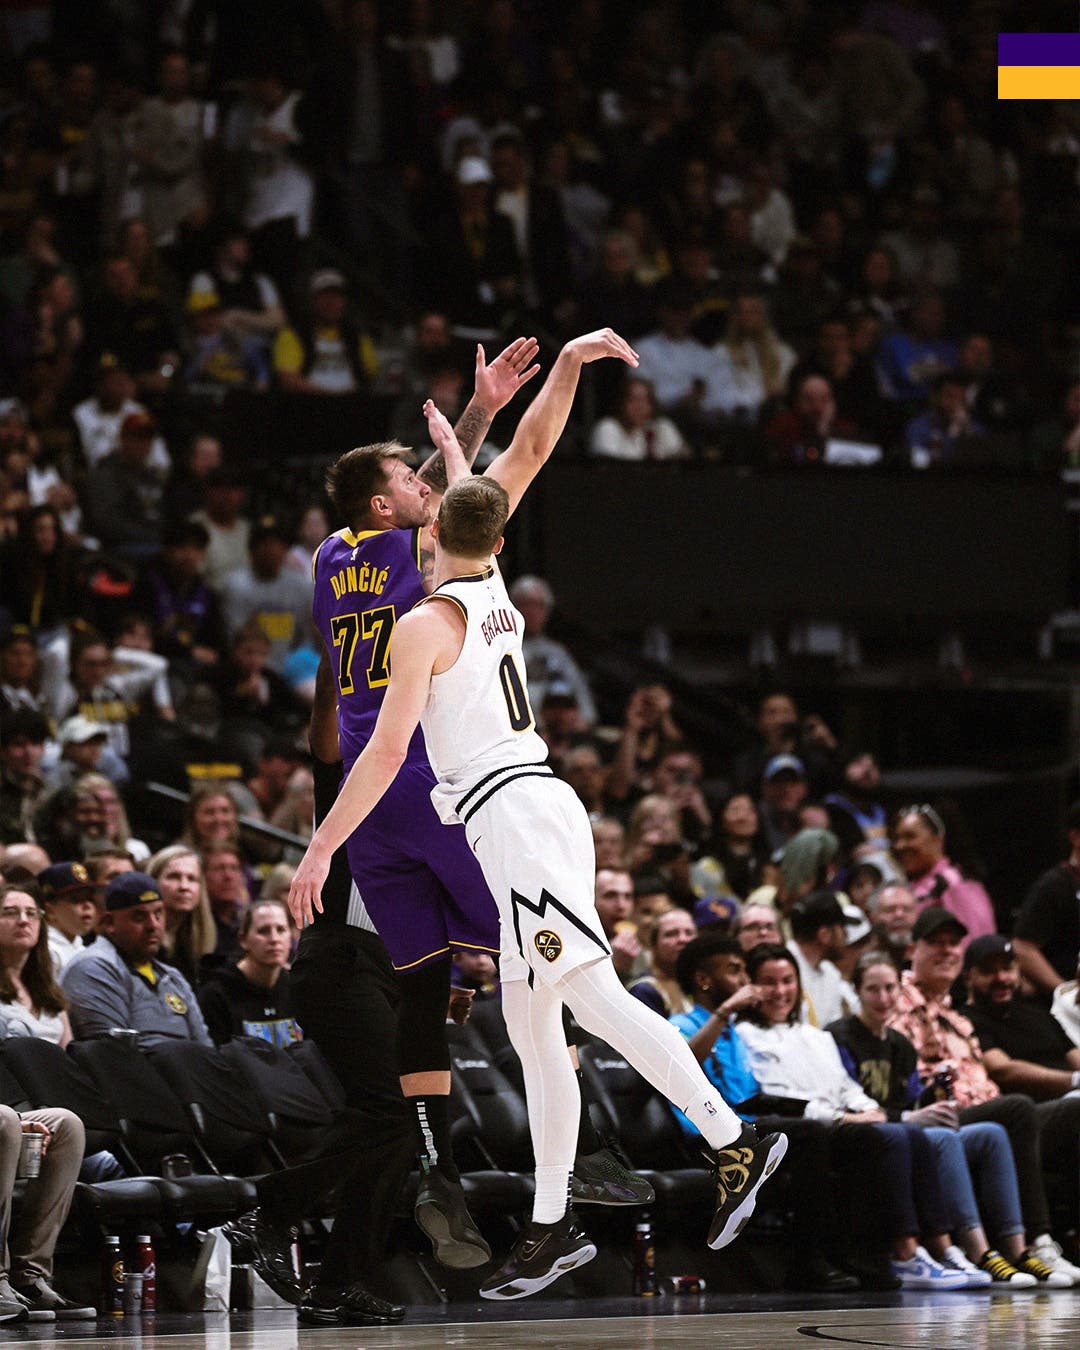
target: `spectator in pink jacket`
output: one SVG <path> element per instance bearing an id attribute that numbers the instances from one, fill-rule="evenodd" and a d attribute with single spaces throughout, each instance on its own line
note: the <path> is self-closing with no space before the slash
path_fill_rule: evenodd
<path id="1" fill-rule="evenodd" d="M 991 900 L 982 884 L 966 877 L 945 854 L 946 833 L 942 818 L 933 807 L 924 804 L 902 808 L 897 814 L 893 834 L 893 852 L 906 873 L 912 891 L 922 908 L 934 904 L 943 907 L 961 921 L 969 931 L 966 941 L 996 931 L 997 925 Z"/>

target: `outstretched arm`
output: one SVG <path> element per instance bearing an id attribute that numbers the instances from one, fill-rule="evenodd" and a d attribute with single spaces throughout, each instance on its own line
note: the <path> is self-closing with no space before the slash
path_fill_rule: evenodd
<path id="1" fill-rule="evenodd" d="M 351 769 L 334 804 L 314 834 L 294 876 L 289 893 L 289 907 L 298 924 L 310 923 L 314 910 L 322 911 L 321 892 L 334 853 L 375 807 L 398 774 L 426 702 L 433 668 L 455 640 L 460 650 L 461 632 L 454 627 L 455 617 L 450 604 L 432 604 L 406 615 L 396 624 L 392 644 L 392 675 L 372 736 Z"/>
<path id="2" fill-rule="evenodd" d="M 472 465 L 495 416 L 514 396 L 520 388 L 537 374 L 540 368 L 534 361 L 538 348 L 537 339 L 521 337 L 515 340 L 488 366 L 482 345 L 477 345 L 475 392 L 459 419 L 454 431 L 468 466 Z M 418 471 L 418 476 L 429 484 L 433 493 L 442 493 L 452 479 L 448 478 L 442 453 L 437 444 L 435 453 L 427 459 Z"/>
<path id="3" fill-rule="evenodd" d="M 528 486 L 549 457 L 564 429 L 577 388 L 582 365 L 607 357 L 615 357 L 636 368 L 638 356 L 627 343 L 609 328 L 573 339 L 563 347 L 541 391 L 524 415 L 511 444 L 487 469 L 486 474 L 496 479 L 508 491 L 511 515 Z"/>

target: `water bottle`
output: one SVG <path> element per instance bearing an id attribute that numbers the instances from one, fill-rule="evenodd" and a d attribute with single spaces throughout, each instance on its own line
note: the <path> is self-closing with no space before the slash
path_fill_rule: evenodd
<path id="1" fill-rule="evenodd" d="M 156 1312 L 156 1261 L 154 1249 L 149 1235 L 139 1235 L 136 1239 L 136 1246 L 134 1260 L 134 1270 L 142 1275 L 142 1311 L 146 1313 Z"/>
<path id="2" fill-rule="evenodd" d="M 650 1219 L 644 1219 L 635 1224 L 633 1271 L 633 1295 L 645 1297 L 655 1297 L 658 1293 L 652 1225 Z"/>
<path id="3" fill-rule="evenodd" d="M 104 1316 L 122 1316 L 124 1311 L 124 1292 L 125 1268 L 119 1235 L 108 1235 L 105 1240 L 105 1247 L 103 1255 L 100 1312 Z"/>

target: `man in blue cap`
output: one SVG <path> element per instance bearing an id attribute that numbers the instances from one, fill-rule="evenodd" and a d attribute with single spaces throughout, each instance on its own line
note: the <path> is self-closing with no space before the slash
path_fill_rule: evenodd
<path id="1" fill-rule="evenodd" d="M 164 906 L 157 882 L 145 873 L 131 871 L 112 878 L 105 889 L 105 911 L 98 940 L 71 961 L 62 973 L 61 984 L 71 1004 L 70 1015 L 75 1039 L 98 1037 L 117 1027 L 137 1030 L 143 1047 L 181 1039 L 212 1045 L 195 993 L 180 972 L 157 959 L 165 926 Z"/>

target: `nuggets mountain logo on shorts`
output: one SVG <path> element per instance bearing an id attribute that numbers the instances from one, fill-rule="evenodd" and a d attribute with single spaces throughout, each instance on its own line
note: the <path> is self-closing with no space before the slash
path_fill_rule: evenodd
<path id="1" fill-rule="evenodd" d="M 170 992 L 166 994 L 164 1000 L 168 1008 L 174 1013 L 180 1015 L 185 1015 L 188 1010 L 186 1002 L 178 994 Z"/>
<path id="2" fill-rule="evenodd" d="M 541 956 L 549 963 L 556 961 L 563 951 L 563 941 L 553 930 L 538 930 L 534 936 L 534 945 Z"/>

